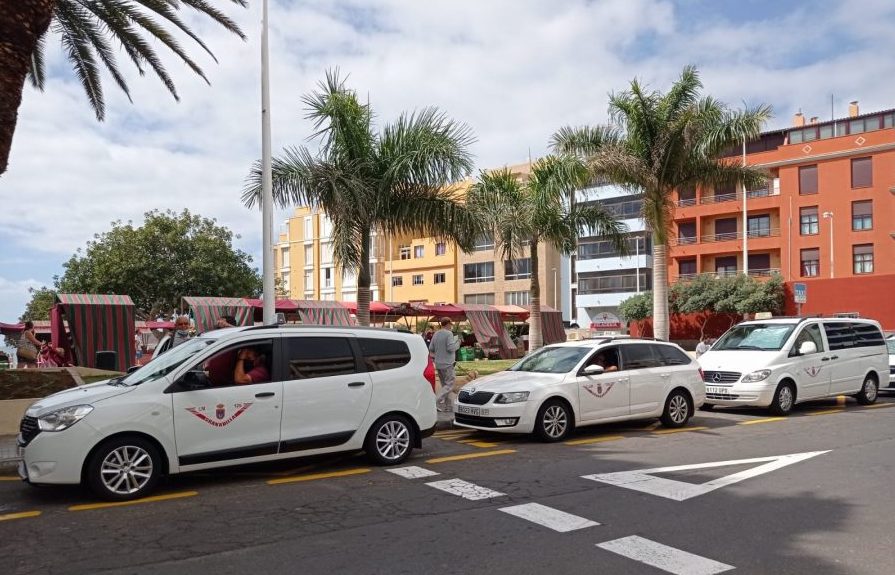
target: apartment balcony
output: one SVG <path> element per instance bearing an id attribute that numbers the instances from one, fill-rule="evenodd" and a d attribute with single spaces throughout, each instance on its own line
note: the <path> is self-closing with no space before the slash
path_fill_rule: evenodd
<path id="1" fill-rule="evenodd" d="M 744 237 L 742 232 L 728 232 L 730 233 L 708 234 L 701 237 L 699 243 L 714 243 L 740 240 Z M 764 229 L 749 231 L 747 235 L 749 240 L 760 240 L 764 238 L 775 238 L 780 236 L 781 229 L 777 228 L 768 228 Z M 688 242 L 694 238 L 686 238 Z"/>
<path id="2" fill-rule="evenodd" d="M 721 270 L 713 272 L 704 272 L 700 274 L 681 274 L 674 278 L 674 282 L 687 281 L 691 281 L 700 276 L 705 276 L 718 278 L 731 277 L 743 274 L 742 270 Z M 768 278 L 776 274 L 780 274 L 780 268 L 769 268 L 765 269 L 749 269 L 748 276 L 756 278 Z"/>
<path id="3" fill-rule="evenodd" d="M 733 213 L 741 210 L 743 194 L 740 190 L 739 192 L 714 195 L 705 195 L 695 199 L 686 199 L 675 202 L 676 209 L 675 220 L 690 219 L 700 216 L 729 213 Z M 766 186 L 745 191 L 749 211 L 780 207 L 780 192 L 779 187 Z"/>

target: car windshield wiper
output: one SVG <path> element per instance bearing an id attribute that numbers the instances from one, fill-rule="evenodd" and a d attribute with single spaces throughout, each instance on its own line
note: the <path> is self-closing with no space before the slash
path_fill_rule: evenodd
<path id="1" fill-rule="evenodd" d="M 767 350 L 767 348 L 763 348 L 758 346 L 748 345 L 739 345 L 734 349 L 760 350 Z"/>
<path id="2" fill-rule="evenodd" d="M 108 385 L 116 386 L 123 385 L 123 379 L 127 376 L 118 376 L 110 379 L 107 382 Z"/>

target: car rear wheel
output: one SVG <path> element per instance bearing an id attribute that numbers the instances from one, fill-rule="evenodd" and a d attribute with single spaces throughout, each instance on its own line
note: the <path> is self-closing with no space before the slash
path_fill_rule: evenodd
<path id="1" fill-rule="evenodd" d="M 795 389 L 792 383 L 786 382 L 780 384 L 775 392 L 770 408 L 771 413 L 778 416 L 784 416 L 790 413 L 795 403 Z"/>
<path id="2" fill-rule="evenodd" d="M 678 389 L 673 391 L 667 398 L 661 418 L 661 422 L 665 427 L 674 428 L 684 427 L 692 415 L 691 403 L 688 394 L 682 390 Z"/>
<path id="3" fill-rule="evenodd" d="M 542 405 L 538 412 L 535 427 L 535 433 L 542 440 L 548 442 L 557 442 L 566 438 L 571 431 L 573 424 L 573 420 L 571 411 L 564 402 L 557 400 L 549 400 Z"/>
<path id="4" fill-rule="evenodd" d="M 871 375 L 867 375 L 864 380 L 861 391 L 854 396 L 858 402 L 863 405 L 869 405 L 875 403 L 878 397 L 878 383 Z"/>
<path id="5" fill-rule="evenodd" d="M 404 415 L 395 414 L 385 416 L 376 421 L 369 431 L 366 438 L 364 448 L 368 456 L 378 465 L 393 465 L 403 463 L 410 455 L 413 448 L 413 430 L 409 421 Z"/>
<path id="6" fill-rule="evenodd" d="M 154 489 L 161 475 L 162 462 L 158 451 L 153 443 L 143 438 L 135 436 L 125 436 L 110 440 L 99 447 L 90 458 L 86 472 L 87 485 L 98 496 L 104 499 L 116 501 L 132 500 L 143 497 Z"/>

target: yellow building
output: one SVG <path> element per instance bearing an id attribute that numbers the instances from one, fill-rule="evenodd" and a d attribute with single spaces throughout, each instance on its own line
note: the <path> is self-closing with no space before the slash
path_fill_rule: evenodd
<path id="1" fill-rule="evenodd" d="M 414 238 L 406 236 L 387 239 L 388 246 L 384 263 L 384 292 L 386 301 L 395 302 L 453 303 L 457 300 L 457 251 L 454 243 L 443 239 L 427 238 Z"/>

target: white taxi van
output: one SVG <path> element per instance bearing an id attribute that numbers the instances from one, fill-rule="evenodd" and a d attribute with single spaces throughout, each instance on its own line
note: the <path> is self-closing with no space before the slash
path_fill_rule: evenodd
<path id="1" fill-rule="evenodd" d="M 775 415 L 787 415 L 796 403 L 841 395 L 853 395 L 862 405 L 876 402 L 881 383 L 886 381 L 889 370 L 887 349 L 878 321 L 858 318 L 775 318 L 740 323 L 729 330 L 712 345 L 711 349 L 699 358 L 705 378 L 707 405 L 768 407 Z"/>
<path id="2" fill-rule="evenodd" d="M 378 464 L 400 464 L 434 431 L 437 419 L 435 400 L 435 374 L 422 337 L 379 328 L 285 327 L 243 327 L 213 331 L 175 347 L 127 376 L 63 391 L 40 400 L 29 407 L 21 423 L 18 444 L 22 458 L 18 475 L 31 484 L 86 484 L 100 496 L 112 500 L 134 499 L 151 491 L 162 475 L 239 464 L 362 449 Z"/>

